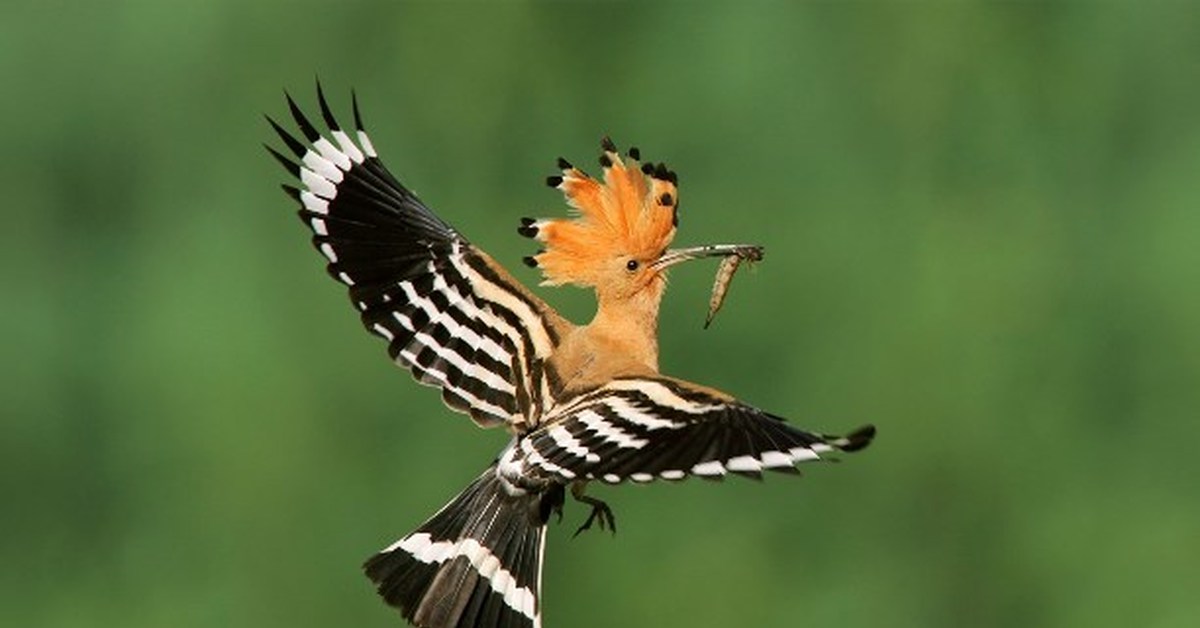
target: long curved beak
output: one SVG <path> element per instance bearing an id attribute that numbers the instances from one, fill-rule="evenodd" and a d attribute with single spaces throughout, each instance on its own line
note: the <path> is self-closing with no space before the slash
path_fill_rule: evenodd
<path id="1" fill-rule="evenodd" d="M 711 257 L 725 257 L 736 255 L 750 261 L 760 261 L 763 257 L 763 247 L 759 245 L 737 244 L 717 244 L 675 249 L 669 249 L 650 265 L 656 270 L 663 270 L 669 267 L 686 261 Z"/>

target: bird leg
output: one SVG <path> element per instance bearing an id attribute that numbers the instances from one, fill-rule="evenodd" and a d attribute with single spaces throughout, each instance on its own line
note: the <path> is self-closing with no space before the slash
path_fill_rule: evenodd
<path id="1" fill-rule="evenodd" d="M 596 498 L 590 497 L 585 494 L 586 482 L 574 482 L 571 488 L 571 494 L 575 500 L 587 504 L 593 508 L 585 522 L 578 528 L 573 537 L 577 536 L 584 531 L 590 529 L 593 523 L 598 523 L 601 530 L 608 529 L 615 535 L 616 530 L 615 517 L 610 507 L 603 501 Z"/>

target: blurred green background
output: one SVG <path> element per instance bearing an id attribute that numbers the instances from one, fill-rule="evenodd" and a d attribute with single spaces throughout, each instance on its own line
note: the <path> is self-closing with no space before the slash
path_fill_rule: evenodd
<path id="1" fill-rule="evenodd" d="M 875 447 L 838 465 L 810 465 L 805 478 L 596 489 L 617 510 L 621 533 L 569 536 L 587 512 L 575 506 L 549 536 L 544 608 L 547 626 L 1200 626 L 1200 291 L 1200 8 L 1188 3 L 1014 4 L 567 3 L 15 2 L 0 7 L 4 206 L 0 474 L 4 497 L 0 554 L 0 625 L 11 626 L 394 626 L 400 623 L 359 573 L 360 560 L 416 526 L 466 484 L 504 444 L 504 434 L 478 430 L 389 363 L 381 343 L 365 334 L 277 185 L 288 179 L 260 146 L 278 143 L 260 114 L 286 118 L 282 87 L 315 112 L 314 75 L 344 118 L 355 87 L 377 147 L 393 170 L 449 221 L 531 283 L 536 276 L 518 262 L 533 249 L 513 232 L 518 216 L 561 214 L 562 200 L 542 183 L 558 155 L 590 165 L 605 133 L 680 172 L 683 244 L 746 240 L 767 246 L 767 261 L 739 278 L 712 330 L 701 331 L 713 266 L 677 270 L 662 316 L 663 370 L 725 389 L 808 428 L 836 433 L 869 421 L 881 428 Z M 590 297 L 567 288 L 540 292 L 579 321 L 590 316 Z"/>

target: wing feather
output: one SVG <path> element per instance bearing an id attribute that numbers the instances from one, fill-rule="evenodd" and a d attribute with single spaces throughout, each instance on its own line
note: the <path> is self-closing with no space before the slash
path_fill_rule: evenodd
<path id="1" fill-rule="evenodd" d="M 429 209 L 388 171 L 376 155 L 355 104 L 356 143 L 341 129 L 318 87 L 321 116 L 333 140 L 323 136 L 288 96 L 289 111 L 307 144 L 267 118 L 299 163 L 270 150 L 302 184 L 284 188 L 300 204 L 299 217 L 313 231 L 313 244 L 328 260 L 327 272 L 346 286 L 367 330 L 385 339 L 392 359 L 412 372 L 417 381 L 442 389 L 444 402 L 484 425 L 506 423 L 518 430 L 540 416 L 537 375 L 569 324 Z"/>
<path id="2" fill-rule="evenodd" d="M 779 417 L 698 386 L 663 377 L 622 378 L 575 397 L 547 415 L 542 426 L 526 435 L 516 453 L 530 475 L 561 483 L 577 479 L 596 479 L 611 483 L 659 479 L 678 480 L 691 475 L 717 480 L 731 473 L 759 479 L 764 471 L 797 472 L 796 463 L 821 459 L 831 452 L 861 450 L 874 436 L 874 427 L 866 426 L 845 437 L 823 435 L 795 428 Z"/>

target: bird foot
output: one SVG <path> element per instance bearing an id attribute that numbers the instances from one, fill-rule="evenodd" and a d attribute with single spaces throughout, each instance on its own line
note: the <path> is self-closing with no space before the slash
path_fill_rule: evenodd
<path id="1" fill-rule="evenodd" d="M 590 505 L 592 509 L 590 514 L 581 526 L 574 533 L 573 538 L 585 531 L 591 529 L 593 524 L 598 524 L 601 530 L 609 529 L 614 535 L 616 531 L 615 517 L 610 507 L 603 501 L 583 494 L 582 488 L 573 488 L 572 495 L 578 501 Z"/>

